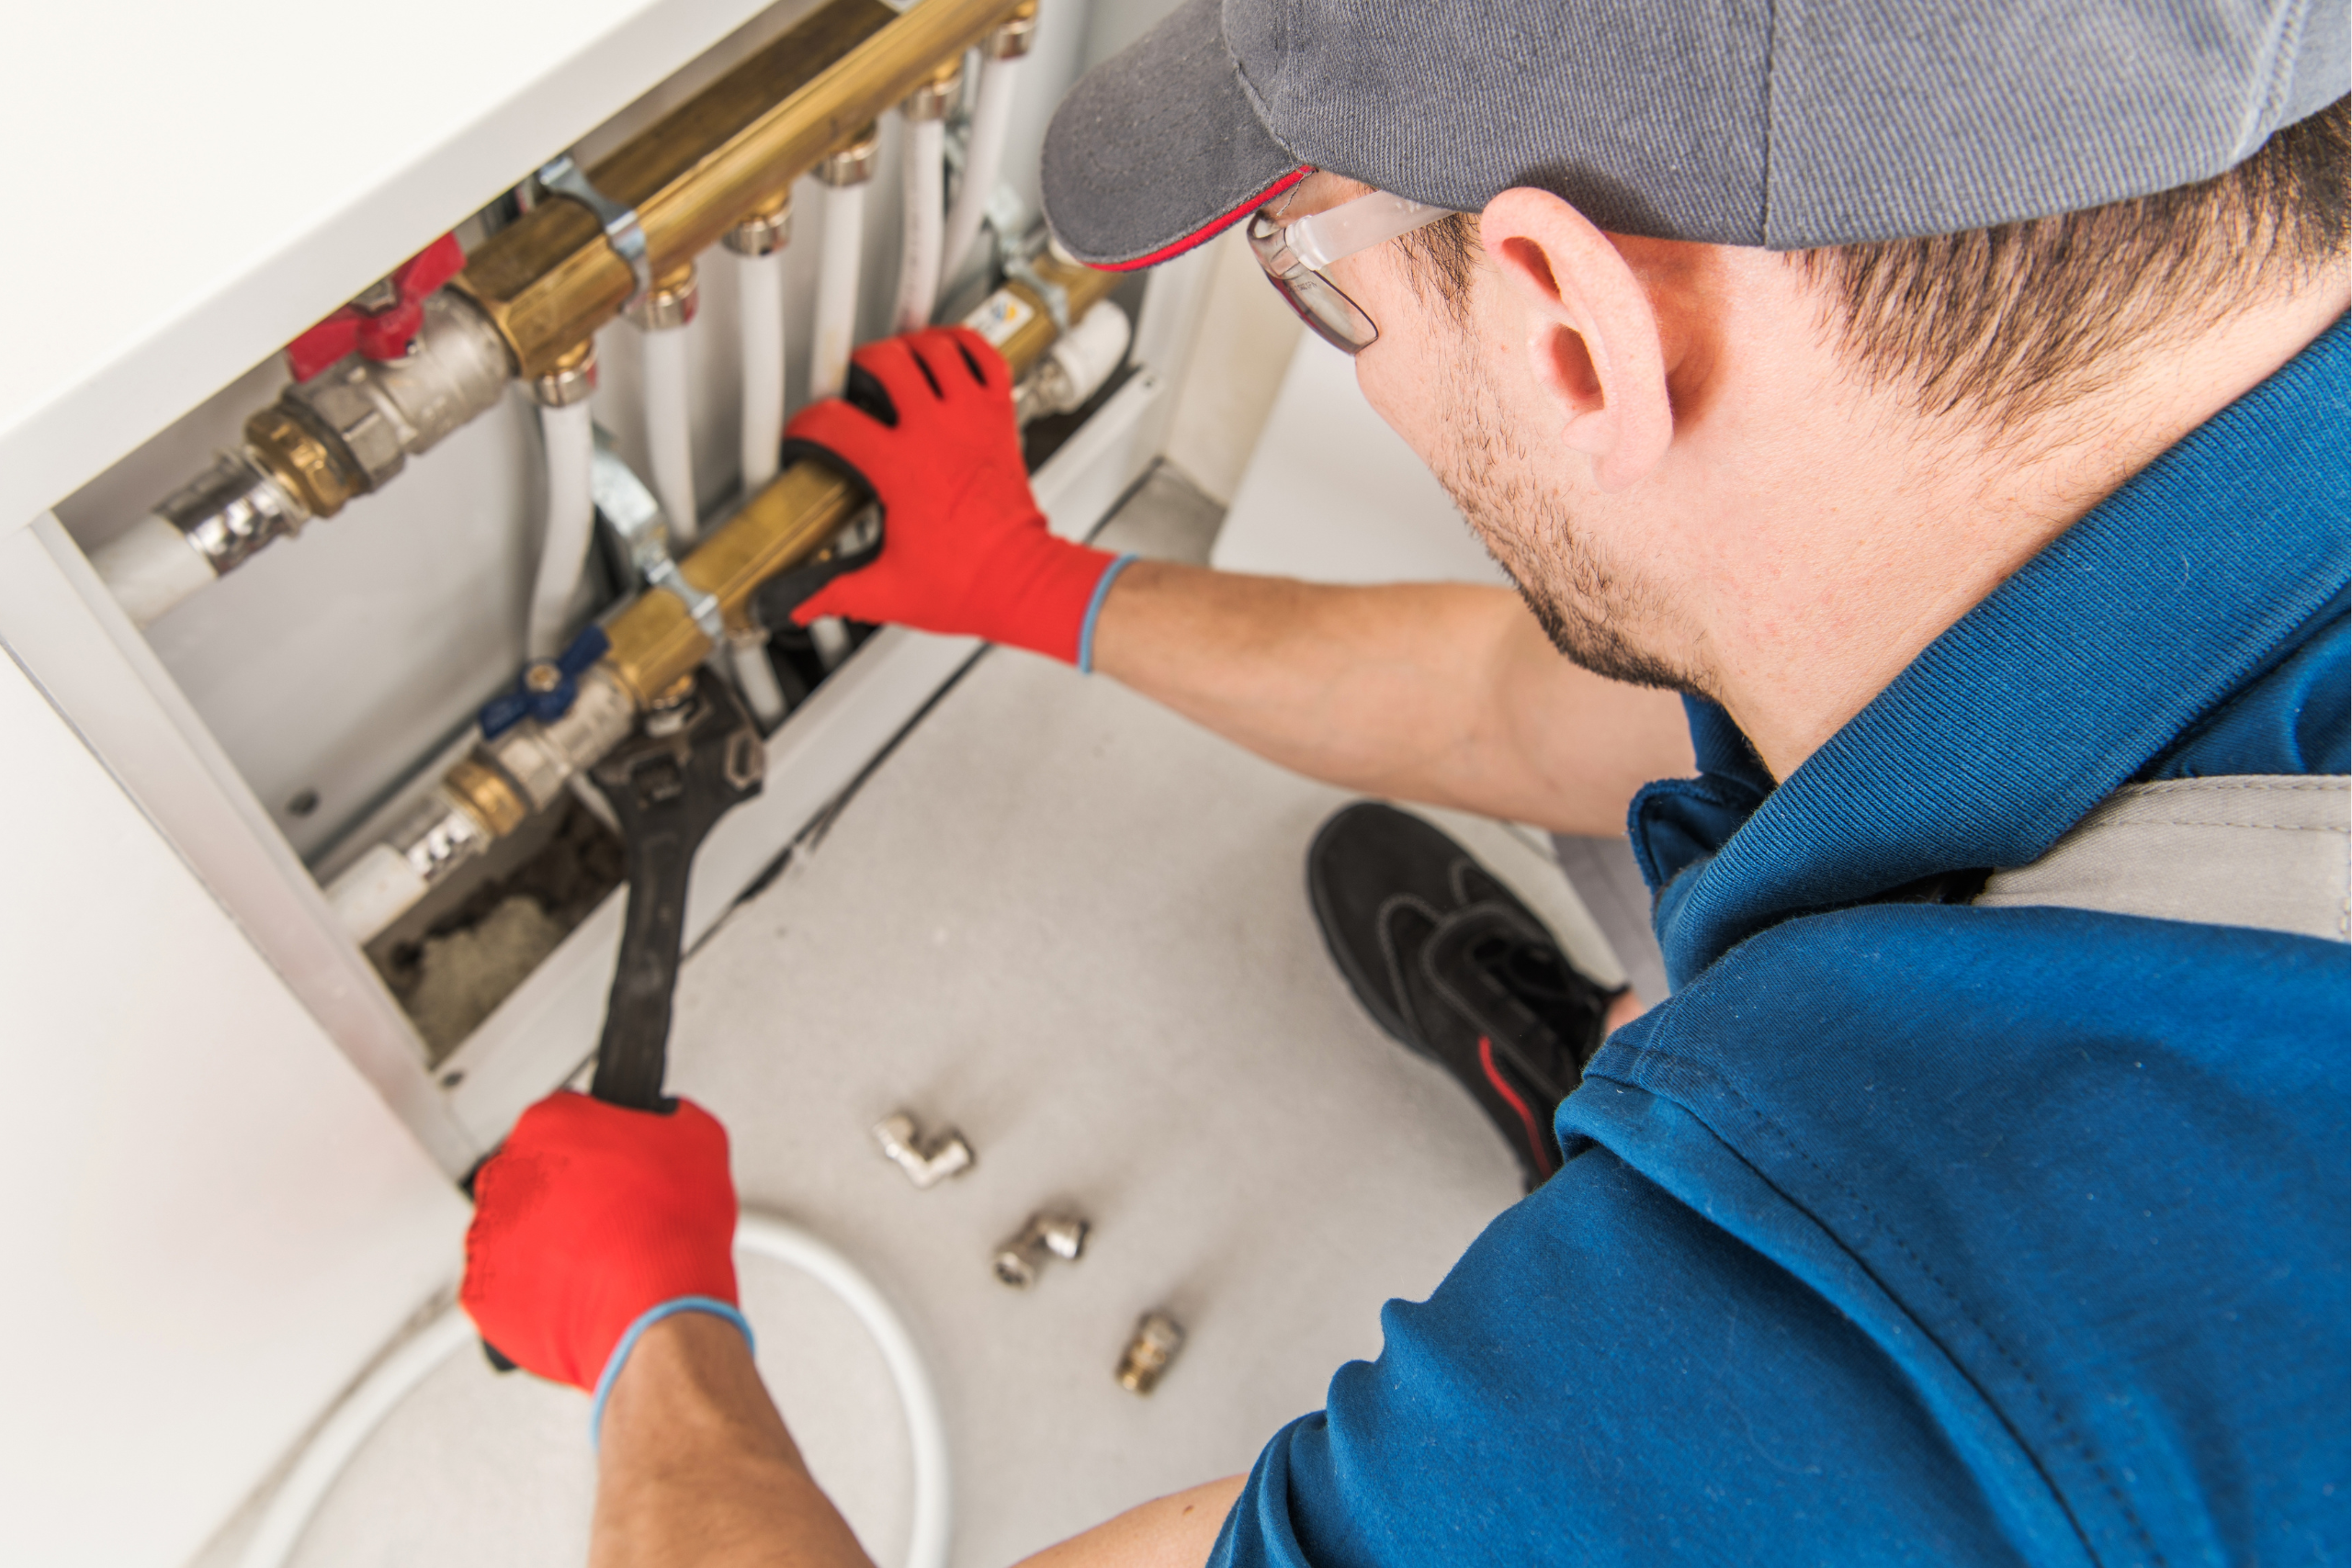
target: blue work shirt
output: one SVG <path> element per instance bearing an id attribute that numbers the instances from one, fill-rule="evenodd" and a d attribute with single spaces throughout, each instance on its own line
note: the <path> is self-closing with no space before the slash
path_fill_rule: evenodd
<path id="1" fill-rule="evenodd" d="M 1289 1425 L 1266 1447 L 1220 1537 L 1213 1563 L 1602 1562 L 2342 1563 L 2347 1559 L 2347 949 L 2310 937 L 2070 909 L 1887 900 L 1922 878 L 2032 862 L 2112 789 L 2138 779 L 2347 771 L 2347 348 L 2344 321 L 2131 480 L 1941 637 L 1777 788 L 1720 710 L 1690 705 L 1702 774 L 1645 789 L 1631 814 L 1676 992 L 1609 1042 L 1557 1114 L 1562 1171 L 1489 1226 L 1426 1303 L 1387 1304 L 1382 1356 L 1337 1372 L 1324 1410 Z"/>

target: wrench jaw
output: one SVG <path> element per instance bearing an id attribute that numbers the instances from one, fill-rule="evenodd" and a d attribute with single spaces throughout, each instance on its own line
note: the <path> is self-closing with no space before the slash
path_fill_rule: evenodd
<path id="1" fill-rule="evenodd" d="M 622 939 L 591 1089 L 594 1098 L 639 1110 L 667 1110 L 662 1086 L 691 867 L 695 851 L 720 817 L 761 790 L 765 753 L 754 726 L 728 685 L 707 669 L 698 669 L 679 700 L 648 712 L 633 734 L 594 765 L 588 775 L 613 808 L 623 838 L 628 887 Z"/>

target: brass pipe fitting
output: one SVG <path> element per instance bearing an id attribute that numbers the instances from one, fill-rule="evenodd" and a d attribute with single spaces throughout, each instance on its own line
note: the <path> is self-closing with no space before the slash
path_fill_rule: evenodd
<path id="1" fill-rule="evenodd" d="M 595 188 L 637 210 L 655 276 L 690 260 L 861 128 L 902 99 L 990 31 L 1015 7 L 1005 0 L 926 0 L 899 14 L 879 0 L 831 0 L 588 172 Z M 546 374 L 555 356 L 609 321 L 636 291 L 630 265 L 606 243 L 595 220 L 575 201 L 545 202 L 481 245 L 452 285 L 478 303 L 503 337 L 517 371 L 526 378 Z"/>
<path id="2" fill-rule="evenodd" d="M 1142 1315 L 1115 1371 L 1114 1376 L 1121 1388 L 1142 1397 L 1151 1393 L 1184 1343 L 1185 1334 L 1181 1325 L 1164 1311 L 1154 1310 Z"/>
<path id="3" fill-rule="evenodd" d="M 311 518 L 332 516 L 366 487 L 366 474 L 283 402 L 267 405 L 248 417 L 243 432 L 246 446 L 261 466 L 300 502 Z"/>
<path id="4" fill-rule="evenodd" d="M 531 808 L 510 779 L 501 771 L 470 755 L 453 765 L 444 776 L 445 787 L 469 812 L 491 837 L 503 837 L 523 824 Z"/>

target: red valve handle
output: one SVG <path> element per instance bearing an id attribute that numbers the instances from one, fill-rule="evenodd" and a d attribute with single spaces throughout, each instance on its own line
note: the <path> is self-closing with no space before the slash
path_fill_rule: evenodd
<path id="1" fill-rule="evenodd" d="M 421 328 L 423 300 L 456 276 L 464 267 L 465 255 L 453 232 L 442 236 L 395 269 L 389 278 L 397 292 L 396 302 L 373 313 L 347 304 L 296 338 L 286 349 L 289 367 L 296 381 L 306 381 L 355 351 L 379 361 L 403 358 Z"/>

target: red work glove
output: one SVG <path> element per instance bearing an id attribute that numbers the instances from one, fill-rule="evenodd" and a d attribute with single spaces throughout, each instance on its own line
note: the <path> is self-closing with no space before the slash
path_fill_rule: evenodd
<path id="1" fill-rule="evenodd" d="M 708 1112 L 683 1099 L 669 1114 L 620 1108 L 566 1089 L 529 1108 L 477 1178 L 461 1303 L 488 1345 L 535 1374 L 600 1393 L 631 1326 L 657 1309 L 716 1311 L 739 1324 L 732 1242 L 738 1213 L 723 1126 Z"/>
<path id="2" fill-rule="evenodd" d="M 831 582 L 792 612 L 797 623 L 835 615 L 984 638 L 1076 663 L 1096 592 L 1114 558 L 1052 536 L 1031 492 L 1021 457 L 1009 366 L 986 340 L 964 327 L 937 327 L 865 345 L 852 359 L 882 387 L 898 416 L 893 427 L 836 398 L 809 405 L 786 424 L 786 439 L 820 448 L 866 481 L 884 510 L 884 547 L 874 564 Z"/>

